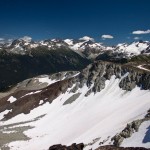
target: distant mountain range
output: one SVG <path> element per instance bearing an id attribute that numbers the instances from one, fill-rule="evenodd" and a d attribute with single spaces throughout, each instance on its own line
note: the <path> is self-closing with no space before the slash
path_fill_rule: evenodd
<path id="1" fill-rule="evenodd" d="M 19 54 L 30 54 L 30 52 L 34 49 L 41 48 L 45 48 L 48 50 L 54 50 L 59 48 L 68 49 L 74 50 L 75 52 L 84 54 L 87 58 L 95 58 L 100 54 L 107 51 L 111 51 L 113 53 L 124 54 L 124 57 L 132 57 L 136 55 L 145 54 L 150 54 L 150 42 L 148 41 L 143 41 L 133 42 L 129 44 L 125 43 L 119 44 L 115 46 L 106 46 L 101 43 L 99 43 L 95 42 L 92 38 L 86 36 L 77 40 L 71 39 L 64 39 L 66 40 L 58 39 L 50 39 L 37 42 L 32 40 L 30 37 L 26 37 L 14 40 L 14 41 L 7 43 L 1 43 L 0 46 L 0 50 L 6 50 L 7 52 Z"/>
<path id="2" fill-rule="evenodd" d="M 97 43 L 91 38 L 86 36 L 77 40 L 71 39 L 64 39 L 66 40 L 58 39 L 44 40 L 38 42 L 34 41 L 29 37 L 25 37 L 15 40 L 11 42 L 1 43 L 0 46 L 0 73 L 1 71 L 0 78 L 0 90 L 3 90 L 23 80 L 37 75 L 53 73 L 60 71 L 76 70 L 80 70 L 93 61 L 98 60 L 109 61 L 119 63 L 128 63 L 134 61 L 141 61 L 141 59 L 143 63 L 149 62 L 150 46 L 150 42 L 146 41 L 141 41 L 135 42 L 128 44 L 119 44 L 113 47 L 105 46 L 101 43 Z"/>

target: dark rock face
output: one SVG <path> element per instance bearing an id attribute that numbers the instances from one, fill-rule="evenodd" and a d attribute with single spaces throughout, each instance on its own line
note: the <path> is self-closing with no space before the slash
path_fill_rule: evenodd
<path id="1" fill-rule="evenodd" d="M 119 63 L 123 64 L 128 62 L 128 59 L 123 57 L 125 57 L 125 54 L 121 53 L 116 53 L 118 52 L 114 53 L 110 50 L 111 51 L 107 51 L 101 54 L 96 57 L 96 60 L 109 61 L 110 62 Z"/>
<path id="2" fill-rule="evenodd" d="M 67 146 L 59 144 L 58 145 L 54 145 L 49 148 L 49 150 L 83 150 L 84 146 L 84 144 L 82 143 L 78 144 L 74 143 L 70 146 Z"/>
<path id="3" fill-rule="evenodd" d="M 9 86 L 13 86 L 13 85 L 26 79 L 31 78 L 38 75 L 54 73 L 62 71 L 79 70 L 80 70 L 86 67 L 90 62 L 89 60 L 80 56 L 80 55 L 69 49 L 61 49 L 49 50 L 45 48 L 39 48 L 31 50 L 29 54 L 20 55 L 20 54 L 9 53 L 6 51 L 0 51 L 0 91 L 8 89 Z"/>
<path id="4" fill-rule="evenodd" d="M 131 91 L 135 86 L 139 86 L 141 89 L 146 90 L 150 89 L 150 73 L 139 70 L 126 65 L 122 65 L 111 63 L 98 61 L 94 63 L 89 65 L 83 70 L 82 70 L 80 75 L 79 76 L 79 88 L 83 87 L 85 83 L 89 89 L 89 90 L 87 94 L 85 95 L 87 96 L 92 92 L 97 93 L 95 92 L 100 92 L 101 90 L 105 88 L 105 81 L 110 79 L 112 75 L 115 75 L 117 79 L 118 77 L 120 80 L 119 86 L 124 90 Z M 90 88 L 92 84 L 94 84 L 92 88 L 90 90 Z"/>
<path id="5" fill-rule="evenodd" d="M 141 147 L 118 147 L 107 145 L 109 146 L 102 146 L 96 149 L 97 150 L 150 150 L 150 149 L 145 148 Z"/>
<path id="6" fill-rule="evenodd" d="M 77 144 L 75 143 L 70 146 L 67 146 L 59 144 L 51 146 L 49 149 L 50 150 L 83 150 L 84 146 L 84 144 L 83 143 Z M 150 150 L 150 149 L 145 148 L 141 147 L 118 147 L 110 145 L 106 145 L 108 146 L 102 146 L 96 149 L 97 150 Z"/>

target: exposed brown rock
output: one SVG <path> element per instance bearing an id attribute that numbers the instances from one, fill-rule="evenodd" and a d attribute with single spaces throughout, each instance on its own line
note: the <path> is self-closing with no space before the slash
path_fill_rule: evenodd
<path id="1" fill-rule="evenodd" d="M 109 146 L 102 146 L 96 149 L 97 150 L 150 150 L 150 149 L 145 148 L 141 147 L 118 147 L 107 145 Z"/>
<path id="2" fill-rule="evenodd" d="M 50 150 L 83 150 L 84 146 L 84 144 L 83 143 L 79 143 L 79 144 L 73 143 L 71 146 L 67 146 L 59 144 L 51 146 L 49 149 Z"/>
<path id="3" fill-rule="evenodd" d="M 74 143 L 70 146 L 62 145 L 60 144 L 54 145 L 49 148 L 49 150 L 83 150 L 84 146 L 84 144 L 82 143 L 78 144 Z M 105 146 L 101 146 L 98 148 L 94 150 L 150 150 L 149 148 L 137 147 L 116 147 L 111 145 L 107 145 Z"/>
<path id="4" fill-rule="evenodd" d="M 7 120 L 19 114 L 23 113 L 25 114 L 30 113 L 30 111 L 39 106 L 40 100 L 43 100 L 44 102 L 43 104 L 47 102 L 52 103 L 53 100 L 58 97 L 61 93 L 65 93 L 68 88 L 68 87 L 72 86 L 72 84 L 71 79 L 66 79 L 66 80 L 55 82 L 57 83 L 52 84 L 49 86 L 45 88 L 41 89 L 41 92 L 32 94 L 30 95 L 25 95 L 32 92 L 36 92 L 36 90 L 29 90 L 31 91 L 24 90 L 18 91 L 6 97 L 1 99 L 0 102 L 0 112 L 2 112 L 6 110 L 12 110 L 12 111 L 5 115 L 4 119 L 2 120 Z M 11 95 L 17 99 L 15 102 L 11 103 L 8 100 Z"/>

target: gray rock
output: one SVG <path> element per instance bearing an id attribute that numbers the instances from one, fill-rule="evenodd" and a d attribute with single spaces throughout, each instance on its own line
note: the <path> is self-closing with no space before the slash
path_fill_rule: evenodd
<path id="1" fill-rule="evenodd" d="M 64 105 L 71 104 L 72 103 L 79 97 L 81 93 L 78 93 L 73 95 L 62 104 Z"/>

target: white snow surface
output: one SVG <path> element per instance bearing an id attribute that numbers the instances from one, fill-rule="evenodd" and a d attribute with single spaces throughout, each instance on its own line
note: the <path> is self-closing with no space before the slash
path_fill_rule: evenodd
<path id="1" fill-rule="evenodd" d="M 41 90 L 37 91 L 28 93 L 21 97 L 25 97 L 25 96 L 34 94 L 39 93 L 42 91 Z"/>
<path id="2" fill-rule="evenodd" d="M 26 42 L 31 42 L 32 38 L 28 36 L 25 36 L 19 39 L 22 40 Z"/>
<path id="3" fill-rule="evenodd" d="M 39 82 L 42 83 L 47 83 L 48 85 L 52 84 L 56 82 L 56 80 L 52 80 L 48 77 L 44 77 L 42 78 L 38 78 Z"/>
<path id="4" fill-rule="evenodd" d="M 148 71 L 150 72 L 150 70 L 146 68 L 143 67 L 143 65 L 139 65 L 138 67 L 137 65 L 137 68 Z"/>
<path id="5" fill-rule="evenodd" d="M 6 110 L 0 113 L 0 120 L 4 118 L 4 115 L 10 112 L 12 110 Z"/>
<path id="6" fill-rule="evenodd" d="M 64 42 L 65 42 L 69 45 L 73 45 L 73 40 L 71 39 L 65 39 Z"/>
<path id="7" fill-rule="evenodd" d="M 82 93 L 72 104 L 62 105 L 66 100 L 74 94 L 69 92 L 70 89 L 65 93 L 56 98 L 51 104 L 46 103 L 31 111 L 30 114 L 21 114 L 9 120 L 4 122 L 0 122 L 2 126 L 3 125 L 25 121 L 31 120 L 46 113 L 44 117 L 39 120 L 25 124 L 28 125 L 34 126 L 34 128 L 23 132 L 32 139 L 28 141 L 18 141 L 10 143 L 9 146 L 12 146 L 10 150 L 25 150 L 29 149 L 36 150 L 47 150 L 51 145 L 56 144 L 64 144 L 69 145 L 75 142 L 77 143 L 84 142 L 85 144 L 92 142 L 93 139 L 101 137 L 101 139 L 93 145 L 85 147 L 85 150 L 92 148 L 94 149 L 98 147 L 98 143 L 103 140 L 107 139 L 108 136 L 110 136 L 109 140 L 103 145 L 108 144 L 111 138 L 112 137 L 124 129 L 126 125 L 134 120 L 139 119 L 144 117 L 150 105 L 150 90 L 141 90 L 137 87 L 132 90 L 128 92 L 120 89 L 118 85 L 120 80 L 115 78 L 113 75 L 112 78 L 106 81 L 106 86 L 102 91 L 95 94 L 93 93 L 87 97 L 84 96 L 89 89 L 86 85 L 81 89 L 77 89 L 79 90 L 75 93 Z M 142 144 L 145 146 L 145 143 Z"/>
<path id="8" fill-rule="evenodd" d="M 142 54 L 141 53 L 144 49 L 145 51 L 148 46 L 149 46 L 147 42 L 143 43 L 138 42 L 134 42 L 130 44 L 129 45 L 124 43 L 122 44 L 118 44 L 117 47 L 119 52 L 122 52 L 128 54 L 130 57 L 131 54 L 136 55 Z"/>
<path id="9" fill-rule="evenodd" d="M 39 105 L 43 104 L 44 101 L 42 100 L 40 100 Z"/>
<path id="10" fill-rule="evenodd" d="M 8 100 L 11 104 L 12 103 L 16 101 L 17 99 L 15 97 L 11 96 Z"/>
<path id="11" fill-rule="evenodd" d="M 140 127 L 138 132 L 136 132 L 129 138 L 125 139 L 121 145 L 121 146 L 126 147 L 134 147 L 136 145 L 138 147 L 143 147 L 150 148 L 150 121 L 145 121 Z"/>
<path id="12" fill-rule="evenodd" d="M 81 42 L 79 42 L 71 46 L 70 48 L 74 50 L 83 50 L 81 46 L 81 45 L 85 43 L 85 41 Z"/>

